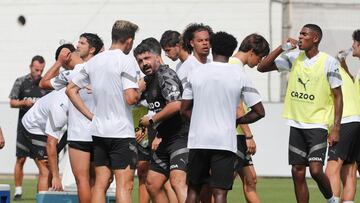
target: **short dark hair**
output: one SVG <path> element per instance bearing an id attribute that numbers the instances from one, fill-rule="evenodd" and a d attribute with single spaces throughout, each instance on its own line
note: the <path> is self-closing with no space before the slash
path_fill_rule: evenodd
<path id="1" fill-rule="evenodd" d="M 358 29 L 354 31 L 352 35 L 353 40 L 360 42 L 360 29 Z"/>
<path id="2" fill-rule="evenodd" d="M 232 56 L 233 53 L 237 46 L 237 42 L 236 38 L 232 35 L 225 32 L 220 31 L 212 35 L 210 39 L 210 43 L 212 47 L 212 51 L 213 55 L 220 55 L 228 57 Z"/>
<path id="3" fill-rule="evenodd" d="M 71 51 L 69 52 L 74 52 L 76 50 L 73 44 L 67 43 L 69 44 L 64 44 L 58 47 L 55 53 L 55 60 L 57 60 L 62 49 L 65 48 L 69 49 Z"/>
<path id="4" fill-rule="evenodd" d="M 196 23 L 191 23 L 193 24 L 189 24 L 184 31 L 182 37 L 183 35 L 183 48 L 189 53 L 191 53 L 193 49 L 190 43 L 190 41 L 194 39 L 194 36 L 195 32 L 206 31 L 208 32 L 210 37 L 213 33 L 213 31 L 211 27 L 207 25 L 205 25 L 201 23 L 200 24 Z"/>
<path id="5" fill-rule="evenodd" d="M 138 29 L 138 26 L 135 24 L 129 21 L 121 20 L 117 20 L 114 24 L 112 28 L 112 42 L 114 43 L 118 42 L 123 43 L 128 39 L 130 38 L 134 39 L 135 35 L 135 33 Z"/>
<path id="6" fill-rule="evenodd" d="M 86 38 L 88 43 L 89 43 L 89 47 L 92 48 L 92 47 L 96 49 L 95 50 L 94 55 L 95 55 L 102 49 L 103 45 L 104 45 L 102 40 L 97 34 L 91 33 L 84 33 L 80 35 L 80 39 L 82 37 Z"/>
<path id="7" fill-rule="evenodd" d="M 302 27 L 305 27 L 311 29 L 312 31 L 318 34 L 319 39 L 319 43 L 320 43 L 323 33 L 322 35 L 322 30 L 318 25 L 314 24 L 307 24 Z"/>
<path id="8" fill-rule="evenodd" d="M 140 43 L 145 43 L 149 45 L 152 49 L 155 52 L 159 55 L 161 55 L 162 50 L 161 49 L 161 45 L 160 45 L 159 41 L 152 37 L 150 37 L 145 39 Z"/>
<path id="9" fill-rule="evenodd" d="M 30 66 L 32 66 L 34 61 L 37 61 L 41 64 L 45 63 L 45 61 L 43 57 L 39 55 L 36 55 L 32 58 Z"/>
<path id="10" fill-rule="evenodd" d="M 240 48 L 239 46 L 239 51 L 243 52 L 247 52 L 251 50 L 258 56 L 263 57 L 269 54 L 270 51 L 269 44 L 264 37 L 258 34 L 254 33 L 253 33 L 244 38 L 244 39 L 241 43 Z"/>
<path id="11" fill-rule="evenodd" d="M 150 38 L 146 38 L 148 39 L 144 39 L 133 51 L 135 57 L 146 52 L 149 52 L 156 55 L 161 55 L 161 50 L 160 43 L 156 41 L 159 44 L 154 46 L 154 41 L 152 40 L 153 38 L 150 40 L 149 40 Z M 159 50 L 160 48 L 160 52 L 159 54 Z"/>
<path id="12" fill-rule="evenodd" d="M 168 30 L 164 32 L 161 37 L 160 42 L 162 48 L 165 49 L 165 47 L 172 47 L 176 46 L 179 43 L 180 39 L 180 33 L 176 31 L 170 30 Z"/>

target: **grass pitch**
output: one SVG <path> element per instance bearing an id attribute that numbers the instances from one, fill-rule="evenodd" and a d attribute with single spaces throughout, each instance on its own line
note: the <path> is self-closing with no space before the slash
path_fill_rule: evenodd
<path id="1" fill-rule="evenodd" d="M 258 178 L 257 191 L 260 197 L 262 203 L 287 203 L 296 202 L 294 193 L 293 188 L 293 184 L 291 178 Z M 36 202 L 36 187 L 37 181 L 33 179 L 25 179 L 23 185 L 23 201 L 20 203 L 32 203 Z M 242 190 L 242 185 L 240 180 L 236 179 L 234 183 L 233 190 L 229 192 L 228 197 L 228 203 L 234 203 L 245 202 Z M 308 184 L 310 193 L 310 202 L 315 203 L 321 202 L 325 202 L 325 201 L 317 187 L 316 183 L 311 179 L 307 179 Z M 14 189 L 14 184 L 12 179 L 0 179 L 0 184 L 11 184 L 11 198 L 13 197 Z M 137 203 L 138 182 L 136 177 L 135 181 L 133 193 L 133 202 Z M 356 196 L 355 202 L 360 199 L 360 195 L 358 193 Z"/>

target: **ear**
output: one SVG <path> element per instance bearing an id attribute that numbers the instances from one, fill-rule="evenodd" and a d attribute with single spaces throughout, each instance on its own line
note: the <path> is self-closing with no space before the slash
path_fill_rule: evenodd
<path id="1" fill-rule="evenodd" d="M 313 38 L 313 42 L 317 44 L 321 43 L 320 42 L 320 39 L 318 35 L 319 34 L 313 33 L 314 37 Z"/>
<path id="2" fill-rule="evenodd" d="M 190 40 L 190 43 L 191 47 L 195 48 L 194 47 L 194 41 L 192 40 Z"/>
<path id="3" fill-rule="evenodd" d="M 96 50 L 94 47 L 91 47 L 89 51 L 90 53 L 90 54 L 94 55 L 94 54 Z"/>

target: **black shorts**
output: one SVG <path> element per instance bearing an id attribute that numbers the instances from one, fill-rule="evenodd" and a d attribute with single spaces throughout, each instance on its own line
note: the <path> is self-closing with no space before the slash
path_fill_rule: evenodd
<path id="1" fill-rule="evenodd" d="M 68 141 L 68 143 L 69 147 L 74 149 L 89 153 L 90 153 L 90 161 L 93 162 L 94 160 L 94 151 L 93 142 L 87 141 Z"/>
<path id="2" fill-rule="evenodd" d="M 21 122 L 21 120 L 19 120 L 18 123 L 17 131 L 16 148 L 16 157 L 19 158 L 26 157 L 30 157 L 30 151 L 28 147 L 28 139 L 26 136 L 28 133 L 24 128 Z"/>
<path id="3" fill-rule="evenodd" d="M 359 131 L 360 127 L 360 122 L 350 122 L 352 123 L 341 124 L 339 141 L 338 143 L 334 145 L 329 147 L 328 154 L 328 160 L 338 160 L 339 158 L 344 161 L 344 164 L 352 163 L 356 161 L 357 155 L 357 148 L 359 147 L 353 144 L 356 143 L 356 139 L 358 136 Z"/>
<path id="4" fill-rule="evenodd" d="M 221 150 L 201 149 L 190 149 L 189 156 L 189 161 L 187 175 L 187 184 L 190 186 L 200 186 L 205 184 L 209 184 L 213 188 L 217 188 L 227 190 L 231 190 L 233 183 L 234 167 L 236 158 L 236 154 L 230 151 Z"/>
<path id="5" fill-rule="evenodd" d="M 240 171 L 241 171 L 243 167 L 245 167 L 253 165 L 251 155 L 246 153 L 247 149 L 246 143 L 246 139 L 244 135 L 238 135 L 237 138 L 237 150 L 238 148 L 236 155 L 237 155 L 237 159 L 235 165 L 235 171 L 239 172 Z"/>
<path id="6" fill-rule="evenodd" d="M 147 147 L 144 147 L 138 143 L 136 143 L 136 145 L 138 153 L 138 161 L 150 161 L 150 155 L 151 149 L 149 144 Z"/>
<path id="7" fill-rule="evenodd" d="M 163 139 L 156 151 L 152 152 L 150 162 L 150 170 L 158 172 L 164 175 L 168 178 L 170 174 L 170 170 L 180 170 L 187 171 L 188 157 L 189 151 L 187 147 L 187 136 L 179 136 L 179 138 L 172 142 L 168 143 Z"/>
<path id="8" fill-rule="evenodd" d="M 30 157 L 30 158 L 35 159 L 42 160 L 47 159 L 47 151 L 46 147 L 47 143 L 47 136 L 45 135 L 41 135 L 33 134 L 27 131 L 23 125 L 21 124 L 20 130 L 22 135 L 26 135 L 23 137 L 25 138 L 24 141 L 25 146 L 29 149 Z"/>
<path id="9" fill-rule="evenodd" d="M 94 162 L 95 166 L 107 166 L 114 170 L 121 169 L 126 169 L 129 165 L 131 169 L 135 169 L 137 161 L 137 154 L 136 143 L 135 138 L 105 138 L 101 137 L 93 136 L 94 156 Z"/>
<path id="10" fill-rule="evenodd" d="M 328 131 L 324 129 L 319 128 L 313 129 L 301 129 L 293 127 L 290 127 L 289 148 L 289 165 L 307 165 L 311 162 L 315 161 L 324 164 L 325 157 L 327 146 L 327 139 Z"/>

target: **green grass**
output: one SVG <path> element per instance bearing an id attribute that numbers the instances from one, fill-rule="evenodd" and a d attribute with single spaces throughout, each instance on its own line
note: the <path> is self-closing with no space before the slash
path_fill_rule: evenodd
<path id="1" fill-rule="evenodd" d="M 293 190 L 293 184 L 291 178 L 258 178 L 257 190 L 262 202 L 267 203 L 284 203 L 295 202 L 295 196 Z M 23 185 L 23 201 L 20 203 L 32 203 L 36 202 L 35 196 L 36 194 L 36 180 L 30 179 L 25 179 Z M 245 202 L 243 194 L 242 189 L 241 181 L 237 178 L 234 183 L 233 190 L 229 192 L 228 197 L 228 202 L 231 203 Z M 316 203 L 325 201 L 317 187 L 316 183 L 311 179 L 307 179 L 308 184 L 310 193 L 310 202 Z M 13 197 L 14 189 L 13 179 L 1 179 L 0 184 L 11 184 L 11 197 Z M 135 185 L 133 193 L 133 202 L 136 203 L 137 201 L 137 194 L 138 190 L 137 185 L 138 183 L 136 178 L 135 181 Z M 356 194 L 356 200 L 360 199 L 360 194 Z"/>

